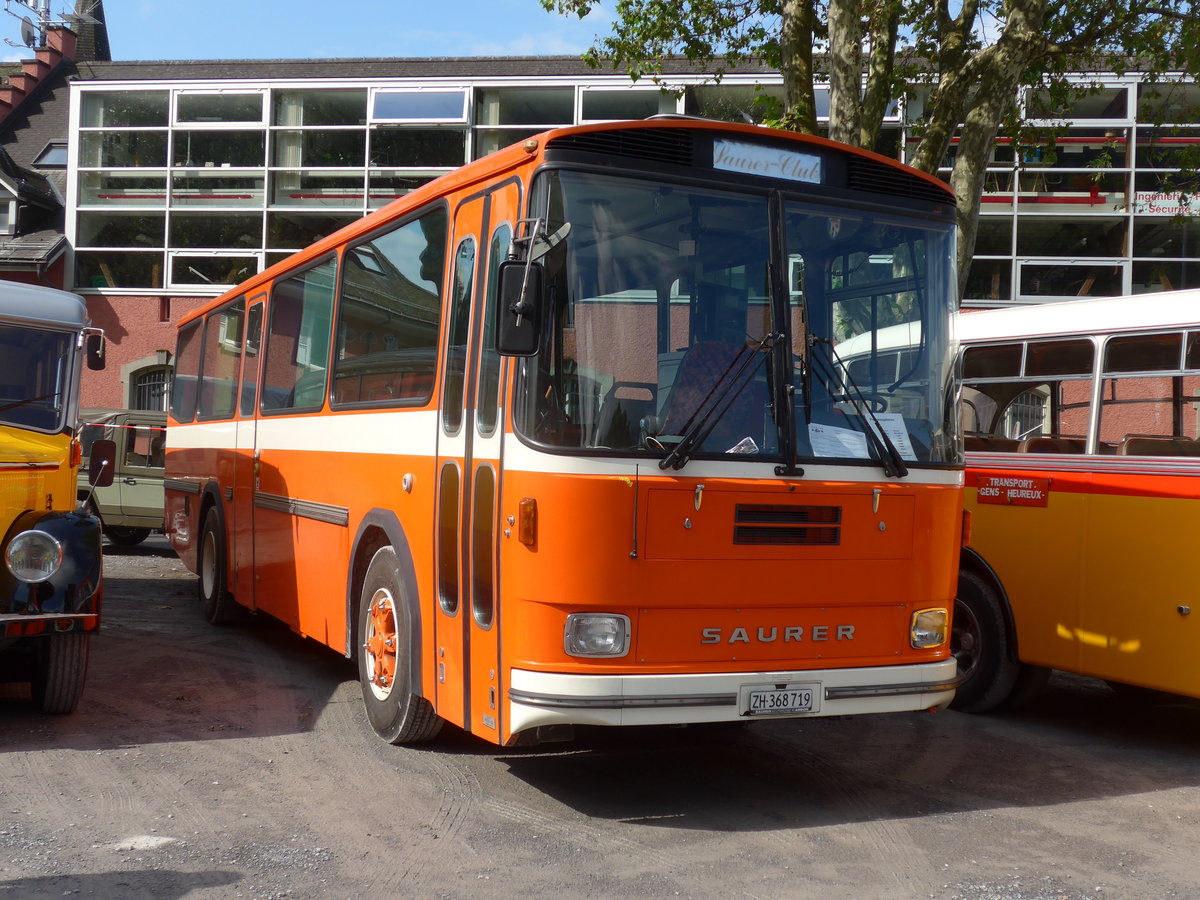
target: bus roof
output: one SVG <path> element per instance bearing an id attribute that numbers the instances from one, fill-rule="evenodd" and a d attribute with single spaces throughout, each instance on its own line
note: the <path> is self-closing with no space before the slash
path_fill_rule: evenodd
<path id="1" fill-rule="evenodd" d="M 75 330 L 82 328 L 90 324 L 84 299 L 77 294 L 42 286 L 0 280 L 0 320 L 16 321 Z"/>
<path id="2" fill-rule="evenodd" d="M 1200 290 L 1182 290 L 1108 298 L 1070 300 L 1019 307 L 964 313 L 957 318 L 957 339 L 962 343 L 1075 334 L 1101 334 L 1116 331 L 1152 331 L 1200 324 Z"/>
<path id="3" fill-rule="evenodd" d="M 178 324 L 184 325 L 233 298 L 269 282 L 277 273 L 301 266 L 369 232 L 379 224 L 439 197 L 516 168 L 544 149 L 550 141 L 567 136 L 608 131 L 639 129 L 685 129 L 736 132 L 761 138 L 766 137 L 826 148 L 874 161 L 928 183 L 936 191 L 945 192 L 947 203 L 954 203 L 954 195 L 947 184 L 933 176 L 910 167 L 894 159 L 863 149 L 840 144 L 826 138 L 767 128 L 763 126 L 679 116 L 663 116 L 640 120 L 627 120 L 555 128 L 529 137 L 455 169 L 349 224 L 248 279 L 205 304 L 181 317 Z"/>

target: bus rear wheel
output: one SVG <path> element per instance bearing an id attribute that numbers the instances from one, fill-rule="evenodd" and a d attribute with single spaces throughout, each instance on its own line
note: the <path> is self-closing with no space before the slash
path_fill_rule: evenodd
<path id="1" fill-rule="evenodd" d="M 31 689 L 34 702 L 43 712 L 53 714 L 64 714 L 73 712 L 76 708 L 84 687 L 88 665 L 91 634 L 84 632 L 68 632 L 39 638 L 34 656 Z"/>
<path id="2" fill-rule="evenodd" d="M 380 737 L 392 744 L 414 743 L 433 739 L 440 730 L 444 720 L 436 715 L 429 701 L 412 693 L 409 649 L 413 638 L 408 608 L 402 592 L 399 564 L 393 548 L 385 546 L 376 552 L 367 569 L 360 596 L 357 636 L 359 674 L 364 703 L 371 726 Z"/>
<path id="3" fill-rule="evenodd" d="M 954 610 L 951 642 L 952 652 L 958 664 L 959 685 L 951 708 L 966 712 L 985 712 L 996 708 L 1005 701 L 1013 690 L 1021 667 L 1011 656 L 1009 630 L 1001 599 L 982 577 L 968 570 L 962 570 L 959 574 Z"/>
<path id="4" fill-rule="evenodd" d="M 205 517 L 199 548 L 197 585 L 202 611 L 207 621 L 214 625 L 230 624 L 237 619 L 237 605 L 227 589 L 227 579 L 225 537 L 220 518 L 215 508 L 210 508 Z"/>

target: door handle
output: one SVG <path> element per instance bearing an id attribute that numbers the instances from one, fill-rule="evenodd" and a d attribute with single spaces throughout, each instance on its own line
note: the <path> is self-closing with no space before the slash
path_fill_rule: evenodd
<path id="1" fill-rule="evenodd" d="M 123 479 L 123 483 L 130 485 L 135 485 L 138 483 L 136 479 L 131 477 L 127 477 Z"/>

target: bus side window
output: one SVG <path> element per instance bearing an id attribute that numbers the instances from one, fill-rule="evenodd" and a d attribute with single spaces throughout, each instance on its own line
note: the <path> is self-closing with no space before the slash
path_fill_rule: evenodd
<path id="1" fill-rule="evenodd" d="M 323 403 L 328 365 L 336 268 L 336 259 L 330 258 L 309 269 L 277 282 L 273 290 L 269 329 L 267 337 L 261 408 L 265 411 L 305 408 L 318 409 Z"/>
<path id="2" fill-rule="evenodd" d="M 1100 438 L 1102 451 L 1124 456 L 1200 456 L 1200 443 L 1197 439 L 1198 428 L 1195 398 L 1200 395 L 1200 375 L 1142 375 L 1105 378 L 1102 383 L 1100 411 Z"/>
<path id="3" fill-rule="evenodd" d="M 1178 375 L 1184 336 L 1179 330 L 1157 334 L 1116 336 L 1109 339 L 1104 346 L 1104 376 L 1101 386 L 1100 417 L 1100 443 L 1102 451 L 1124 456 L 1200 456 L 1200 443 L 1196 439 L 1200 431 L 1197 419 L 1196 398 L 1200 396 L 1200 375 Z M 1186 366 L 1194 368 L 1196 363 L 1189 345 Z"/>
<path id="4" fill-rule="evenodd" d="M 335 358 L 333 364 L 333 405 L 357 404 L 382 406 L 424 404 L 432 398 L 441 312 L 441 288 L 448 217 L 445 209 L 441 207 L 347 249 L 343 257 Z"/>
<path id="5" fill-rule="evenodd" d="M 504 222 L 494 232 L 488 254 L 487 292 L 482 325 L 483 330 L 477 406 L 477 422 L 480 435 L 487 436 L 494 432 L 498 418 L 499 386 L 501 359 L 495 348 L 495 308 L 498 286 L 498 275 L 500 263 L 504 261 L 511 238 L 511 226 Z"/>
<path id="6" fill-rule="evenodd" d="M 241 358 L 245 299 L 240 298 L 233 303 L 208 315 L 205 321 L 205 348 L 199 385 L 198 414 L 200 419 L 227 418 L 233 415 L 235 406 L 236 384 Z"/>
<path id="7" fill-rule="evenodd" d="M 198 320 L 181 329 L 178 337 L 175 360 L 175 373 L 172 381 L 171 396 L 171 415 L 177 422 L 191 422 L 195 416 L 197 384 L 200 366 L 201 334 L 200 326 L 203 320 Z"/>
<path id="8" fill-rule="evenodd" d="M 467 362 L 470 312 L 473 297 L 474 271 L 476 258 L 474 237 L 467 236 L 459 244 L 454 261 L 454 278 L 451 301 L 449 330 L 447 340 L 446 373 L 442 406 L 442 421 L 445 433 L 454 434 L 460 429 L 462 419 Z"/>

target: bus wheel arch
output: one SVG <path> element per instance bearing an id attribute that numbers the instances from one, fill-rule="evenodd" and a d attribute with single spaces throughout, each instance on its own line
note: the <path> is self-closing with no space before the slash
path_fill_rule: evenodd
<path id="1" fill-rule="evenodd" d="M 1025 704 L 1040 692 L 1052 674 L 1049 668 L 1022 662 L 1019 657 L 1016 625 L 1006 593 L 997 575 L 976 552 L 968 548 L 963 550 L 954 614 L 952 648 L 963 680 L 951 705 L 958 710 L 968 712 L 985 712 L 998 708 L 1015 708 Z"/>
<path id="2" fill-rule="evenodd" d="M 432 704 L 419 693 L 414 675 L 418 668 L 411 652 L 418 624 L 414 622 L 402 570 L 395 548 L 389 543 L 374 551 L 362 580 L 356 625 L 356 656 L 365 709 L 372 728 L 383 739 L 394 744 L 414 743 L 431 739 L 440 731 L 442 721 L 435 713 Z"/>
<path id="3" fill-rule="evenodd" d="M 237 617 L 237 608 L 235 600 L 228 590 L 228 572 L 227 539 L 224 516 L 221 505 L 210 493 L 206 493 L 201 502 L 200 518 L 201 528 L 197 549 L 196 571 L 197 575 L 197 589 L 202 611 L 207 621 L 214 625 L 225 625 L 234 622 Z"/>
<path id="4" fill-rule="evenodd" d="M 952 627 L 952 651 L 958 663 L 960 682 L 952 707 L 965 712 L 984 712 L 1000 706 L 1012 692 L 1021 670 L 1017 656 L 1012 615 L 1002 588 L 990 569 L 978 556 L 964 550 L 959 572 Z"/>

